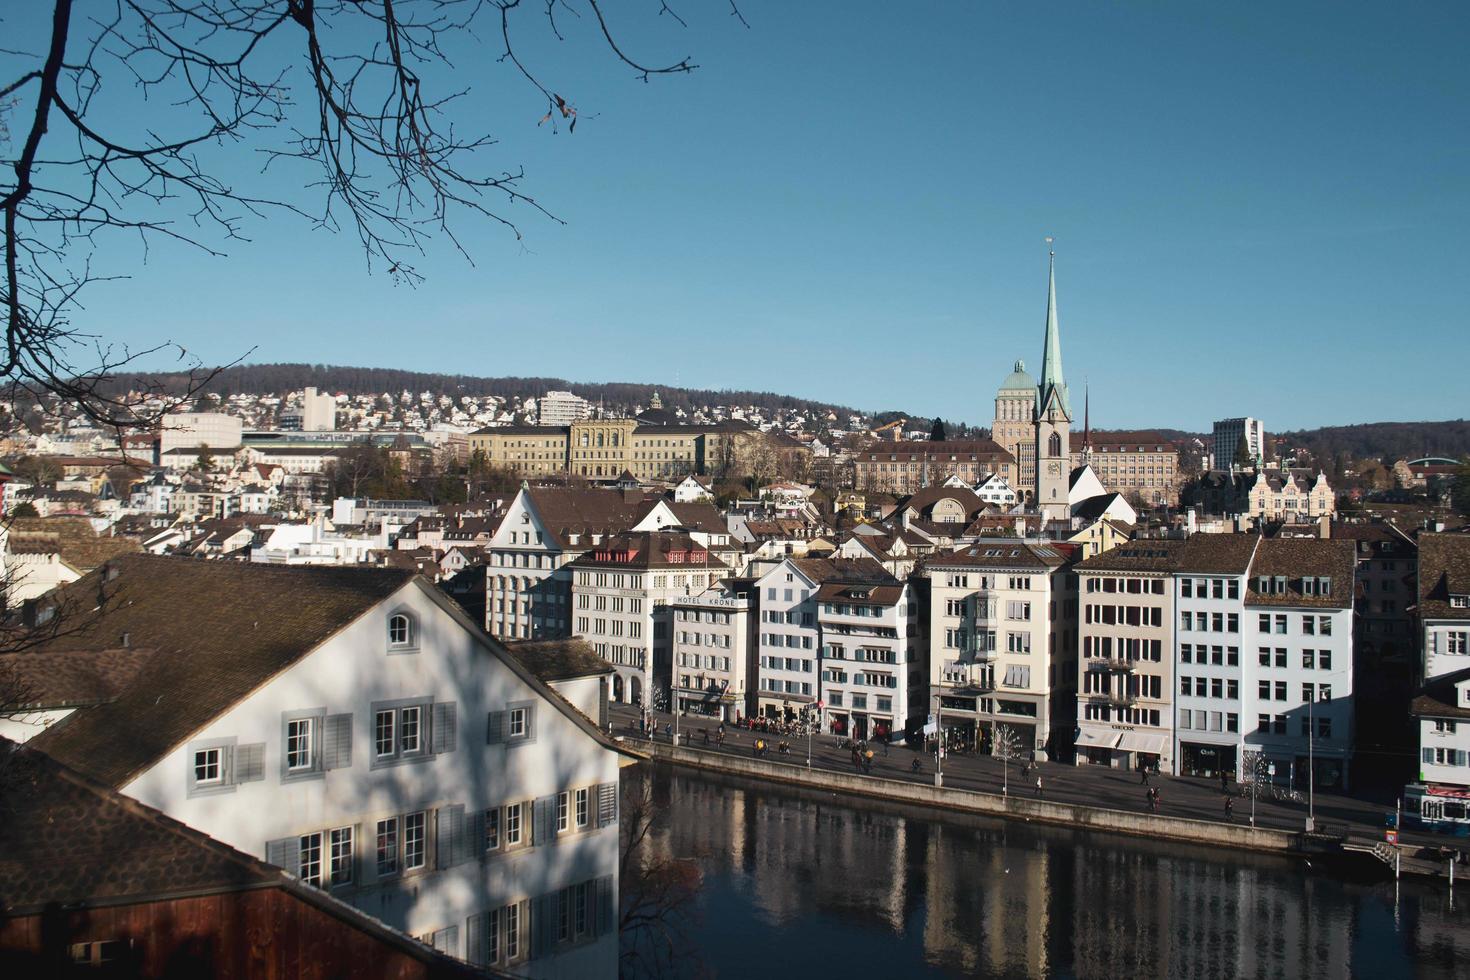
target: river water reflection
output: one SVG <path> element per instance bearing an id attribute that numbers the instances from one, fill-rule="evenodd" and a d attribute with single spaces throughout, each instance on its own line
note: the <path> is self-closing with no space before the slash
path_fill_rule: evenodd
<path id="1" fill-rule="evenodd" d="M 1445 883 L 1383 881 L 1357 878 L 1280 858 L 951 815 L 800 791 L 757 782 L 662 768 L 624 776 L 633 782 L 648 779 L 673 816 L 654 841 L 662 851 L 697 858 L 706 872 L 691 943 L 701 954 L 680 968 L 684 976 L 889 978 L 969 976 L 1188 977 L 1470 977 L 1470 881 L 1451 910 Z"/>

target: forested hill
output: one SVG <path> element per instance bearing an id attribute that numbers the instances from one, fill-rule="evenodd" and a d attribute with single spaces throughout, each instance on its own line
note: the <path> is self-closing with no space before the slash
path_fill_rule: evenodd
<path id="1" fill-rule="evenodd" d="M 283 393 L 313 386 L 328 392 L 361 395 L 403 391 L 481 396 L 494 395 L 506 398 L 538 398 L 550 390 L 570 390 L 596 404 L 601 399 L 609 408 L 646 404 L 654 391 L 658 391 L 666 409 L 722 404 L 760 407 L 765 410 L 790 409 L 811 413 L 833 411 L 844 424 L 848 416 L 860 413 L 852 408 L 770 392 L 681 389 L 655 384 L 618 382 L 576 383 L 554 377 L 483 377 L 390 369 L 285 363 L 240 365 L 223 369 L 205 390 L 224 396 L 237 393 Z M 184 390 L 188 381 L 186 375 L 164 375 L 154 378 L 175 392 Z"/>
<path id="2" fill-rule="evenodd" d="M 1426 456 L 1440 456 L 1458 459 L 1470 456 L 1470 419 L 1432 422 L 1385 422 L 1285 432 L 1279 434 L 1287 446 L 1305 448 L 1319 459 L 1337 459 L 1344 456 L 1355 459 L 1374 458 L 1390 463 L 1400 459 L 1414 459 Z"/>

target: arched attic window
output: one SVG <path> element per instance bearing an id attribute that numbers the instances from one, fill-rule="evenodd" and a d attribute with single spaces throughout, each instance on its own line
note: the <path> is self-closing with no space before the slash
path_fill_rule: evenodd
<path id="1" fill-rule="evenodd" d="M 401 611 L 391 614 L 388 620 L 388 646 L 390 651 L 398 651 L 414 649 L 418 646 L 418 625 L 414 615 Z"/>

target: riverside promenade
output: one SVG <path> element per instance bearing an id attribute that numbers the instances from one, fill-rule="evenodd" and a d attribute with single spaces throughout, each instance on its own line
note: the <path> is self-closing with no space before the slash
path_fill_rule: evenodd
<path id="1" fill-rule="evenodd" d="M 859 772 L 834 735 L 815 735 L 811 740 L 811 767 L 807 766 L 808 739 L 788 738 L 790 754 L 779 754 L 774 747 L 782 738 L 727 726 L 724 747 L 716 747 L 714 735 L 718 722 L 681 716 L 678 747 L 664 732 L 673 719 L 666 713 L 653 713 L 657 734 L 650 740 L 638 731 L 638 710 L 614 704 L 611 714 L 615 733 L 654 758 L 683 765 L 864 796 L 1096 830 L 1278 852 L 1318 853 L 1345 845 L 1363 851 L 1384 840 L 1385 818 L 1391 807 L 1338 794 L 1315 794 L 1316 834 L 1305 835 L 1307 804 L 1259 798 L 1251 827 L 1251 800 L 1229 784 L 1234 813 L 1227 819 L 1219 780 L 1151 775 L 1149 785 L 1159 790 L 1159 810 L 1152 812 L 1138 772 L 1042 762 L 1023 776 L 1019 765 L 1004 766 L 999 758 L 951 753 L 944 759 L 943 787 L 935 788 L 933 755 L 875 743 L 872 773 Z M 1432 846 L 1448 842 L 1433 835 L 1407 834 L 1400 838 L 1406 844 Z M 758 737 L 772 746 L 768 754 L 757 758 L 753 748 Z M 1043 783 L 1039 798 L 1035 787 L 1038 775 Z M 917 757 L 922 771 L 911 771 Z M 706 745 L 701 729 L 711 735 Z"/>

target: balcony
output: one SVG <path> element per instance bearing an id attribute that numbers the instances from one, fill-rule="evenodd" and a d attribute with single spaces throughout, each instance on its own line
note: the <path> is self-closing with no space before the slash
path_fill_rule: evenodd
<path id="1" fill-rule="evenodd" d="M 1096 692 L 1087 696 L 1090 702 L 1100 704 L 1106 704 L 1113 707 L 1130 707 L 1136 704 L 1138 699 L 1137 694 L 1125 691 Z"/>

